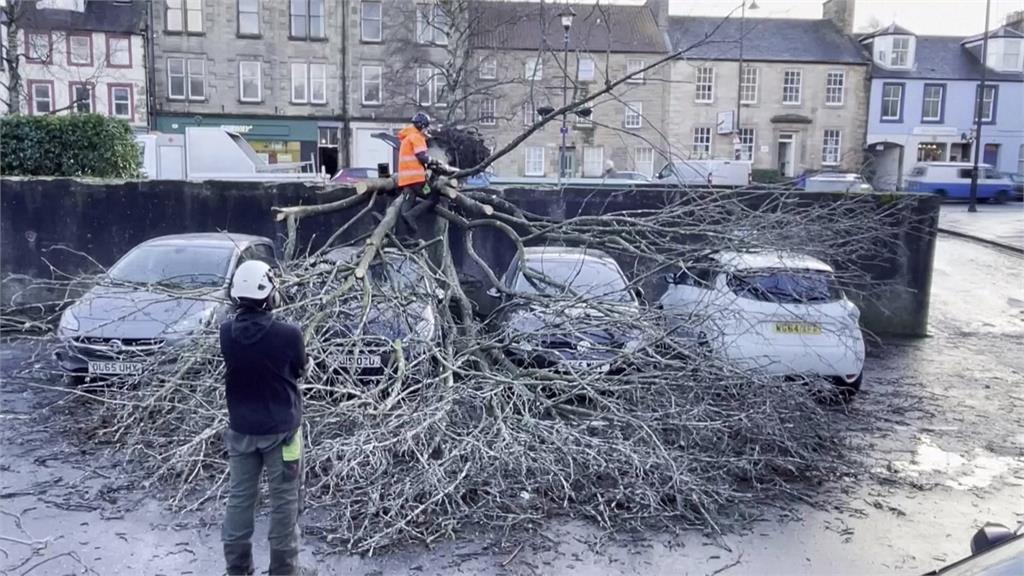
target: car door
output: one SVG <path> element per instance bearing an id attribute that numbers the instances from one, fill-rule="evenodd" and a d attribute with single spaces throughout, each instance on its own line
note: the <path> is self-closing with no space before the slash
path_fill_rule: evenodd
<path id="1" fill-rule="evenodd" d="M 672 330 L 682 330 L 687 331 L 703 323 L 707 316 L 708 308 L 714 299 L 715 293 L 714 280 L 717 272 L 708 262 L 696 262 L 688 265 L 667 279 L 669 286 L 659 302 L 665 311 L 668 327 Z"/>

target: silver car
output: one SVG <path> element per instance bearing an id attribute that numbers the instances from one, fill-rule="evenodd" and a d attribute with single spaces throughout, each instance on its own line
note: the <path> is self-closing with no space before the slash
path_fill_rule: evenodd
<path id="1" fill-rule="evenodd" d="M 248 260 L 261 260 L 276 267 L 273 243 L 265 237 L 223 233 L 201 233 L 158 237 L 142 243 L 127 253 L 104 274 L 98 284 L 63 312 L 57 332 L 59 342 L 55 356 L 69 384 L 82 384 L 87 378 L 140 374 L 158 357 L 172 358 L 170 351 L 226 317 L 230 307 L 228 286 L 236 266 Z"/>

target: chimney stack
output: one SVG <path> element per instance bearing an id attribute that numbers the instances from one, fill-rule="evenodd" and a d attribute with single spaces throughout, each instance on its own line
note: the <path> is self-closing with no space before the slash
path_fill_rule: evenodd
<path id="1" fill-rule="evenodd" d="M 845 35 L 851 35 L 853 31 L 855 11 L 855 0 L 826 0 L 823 4 L 823 18 L 833 21 Z"/>
<path id="2" fill-rule="evenodd" d="M 1017 10 L 1007 15 L 1005 22 L 1006 27 L 1024 33 L 1024 10 Z"/>
<path id="3" fill-rule="evenodd" d="M 645 5 L 652 13 L 659 28 L 663 30 L 667 29 L 669 13 L 669 0 L 646 0 Z"/>

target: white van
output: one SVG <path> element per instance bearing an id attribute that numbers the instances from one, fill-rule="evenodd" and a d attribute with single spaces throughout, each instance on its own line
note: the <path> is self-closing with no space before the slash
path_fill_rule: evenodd
<path id="1" fill-rule="evenodd" d="M 973 168 L 973 164 L 966 162 L 925 162 L 916 164 L 906 180 L 906 190 L 911 192 L 933 193 L 946 199 L 969 200 Z M 1014 183 L 1005 175 L 1000 173 L 989 164 L 979 164 L 979 174 L 977 190 L 977 199 L 985 201 L 990 199 L 998 203 L 1006 202 L 1014 197 Z"/>
<path id="2" fill-rule="evenodd" d="M 667 163 L 656 176 L 656 181 L 666 183 L 677 183 L 684 186 L 738 187 L 750 185 L 751 181 L 751 162 L 734 160 L 681 160 Z"/>

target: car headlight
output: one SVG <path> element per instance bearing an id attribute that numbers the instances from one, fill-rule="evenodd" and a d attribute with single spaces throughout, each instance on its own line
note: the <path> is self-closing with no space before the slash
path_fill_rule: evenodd
<path id="1" fill-rule="evenodd" d="M 415 338 L 428 341 L 433 339 L 436 326 L 433 310 L 430 306 L 426 306 L 423 311 L 420 320 L 415 326 L 413 330 L 413 335 Z"/>
<path id="2" fill-rule="evenodd" d="M 58 327 L 58 335 L 75 333 L 79 331 L 80 327 L 80 323 L 71 308 L 67 308 L 62 315 Z"/>

